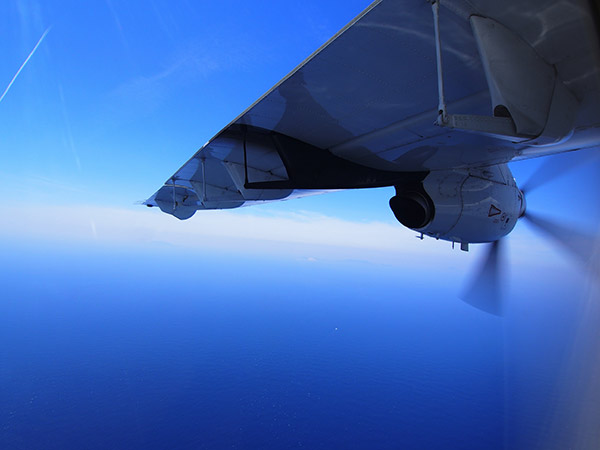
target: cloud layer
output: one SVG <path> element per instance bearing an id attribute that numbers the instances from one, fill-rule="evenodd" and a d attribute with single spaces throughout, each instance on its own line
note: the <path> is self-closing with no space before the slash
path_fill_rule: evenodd
<path id="1" fill-rule="evenodd" d="M 280 253 L 293 254 L 311 261 L 318 259 L 353 259 L 388 264 L 406 263 L 411 258 L 454 261 L 456 264 L 469 258 L 463 252 L 451 250 L 450 243 L 428 239 L 423 240 L 415 239 L 416 233 L 405 229 L 399 225 L 377 222 L 355 222 L 308 212 L 274 214 L 245 209 L 237 211 L 201 211 L 190 220 L 180 221 L 155 209 L 142 208 L 122 209 L 112 207 L 27 205 L 29 206 L 5 206 L 0 231 L 4 237 L 26 238 L 137 246 L 166 245 L 185 249 L 200 248 L 230 251 Z"/>
<path id="2" fill-rule="evenodd" d="M 349 260 L 377 264 L 391 265 L 407 269 L 417 265 L 422 270 L 442 271 L 462 277 L 478 263 L 486 246 L 472 246 L 469 253 L 453 250 L 450 243 L 429 238 L 416 239 L 417 233 L 392 223 L 351 221 L 312 212 L 274 213 L 255 208 L 243 208 L 231 211 L 201 211 L 188 221 L 180 221 L 158 210 L 138 206 L 127 208 L 74 205 L 29 205 L 4 205 L 0 228 L 0 233 L 6 239 L 112 246 L 123 248 L 198 250 L 246 254 L 252 256 L 283 255 L 287 258 L 303 259 L 308 262 Z M 533 267 L 542 264 L 567 264 L 563 254 L 536 237 L 527 227 L 521 226 L 509 237 L 509 262 L 512 267 Z"/>

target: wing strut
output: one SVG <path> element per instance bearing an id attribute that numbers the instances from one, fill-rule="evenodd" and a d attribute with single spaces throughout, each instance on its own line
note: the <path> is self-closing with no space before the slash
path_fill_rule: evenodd
<path id="1" fill-rule="evenodd" d="M 439 121 L 445 125 L 448 121 L 448 117 L 445 99 L 443 79 L 442 64 L 441 41 L 439 27 L 439 0 L 432 0 L 432 9 L 434 21 L 436 52 L 437 71 L 438 93 L 439 100 L 438 109 Z"/>
<path id="2" fill-rule="evenodd" d="M 206 174 L 205 165 L 206 159 L 203 155 L 201 159 L 202 175 L 202 204 L 203 206 L 206 202 L 207 198 L 206 193 Z"/>
<path id="3" fill-rule="evenodd" d="M 249 184 L 248 173 L 247 152 L 247 125 L 242 125 L 243 131 L 243 147 L 244 165 L 244 169 L 245 181 L 244 185 L 246 186 Z"/>
<path id="4" fill-rule="evenodd" d="M 174 177 L 170 180 L 172 181 L 173 189 L 172 188 L 173 194 L 173 209 L 175 210 L 177 206 L 176 197 L 176 190 L 175 181 Z"/>

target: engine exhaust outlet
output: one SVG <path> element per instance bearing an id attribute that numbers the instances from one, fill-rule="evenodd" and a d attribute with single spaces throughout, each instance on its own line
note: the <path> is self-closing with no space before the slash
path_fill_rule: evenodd
<path id="1" fill-rule="evenodd" d="M 418 229 L 427 226 L 433 218 L 434 212 L 432 204 L 422 193 L 415 191 L 410 191 L 398 192 L 397 189 L 397 194 L 390 199 L 389 203 L 393 213 L 398 221 L 405 226 L 412 229 Z"/>

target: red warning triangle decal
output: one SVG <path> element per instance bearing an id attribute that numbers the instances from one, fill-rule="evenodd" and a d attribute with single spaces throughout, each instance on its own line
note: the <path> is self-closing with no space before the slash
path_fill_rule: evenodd
<path id="1" fill-rule="evenodd" d="M 491 217 L 499 215 L 503 212 L 492 204 L 490 207 L 488 215 L 488 217 Z"/>

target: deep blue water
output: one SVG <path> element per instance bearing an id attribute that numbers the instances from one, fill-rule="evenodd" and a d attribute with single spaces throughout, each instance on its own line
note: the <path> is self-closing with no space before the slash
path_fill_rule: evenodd
<path id="1" fill-rule="evenodd" d="M 359 263 L 323 263 L 166 249 L 137 250 L 91 247 L 81 249 L 48 245 L 5 244 L 8 251 L 1 257 L 2 299 L 0 306 L 0 447 L 4 449 L 209 448 L 458 448 L 463 449 L 534 448 L 548 431 L 545 411 L 553 391 L 554 369 L 562 363 L 560 345 L 572 330 L 556 330 L 555 323 L 564 313 L 559 303 L 548 305 L 546 318 L 525 309 L 511 325 L 466 306 L 448 289 L 453 283 L 428 272 L 402 271 L 395 267 L 373 267 Z M 519 317 L 533 313 L 538 319 L 521 328 Z M 546 291 L 537 286 L 535 293 L 549 298 L 553 285 Z"/>

